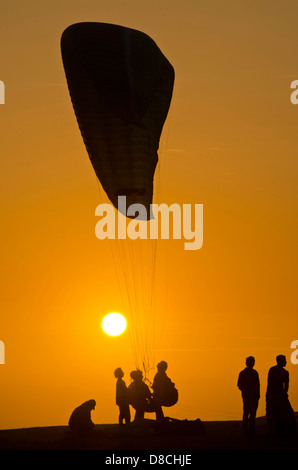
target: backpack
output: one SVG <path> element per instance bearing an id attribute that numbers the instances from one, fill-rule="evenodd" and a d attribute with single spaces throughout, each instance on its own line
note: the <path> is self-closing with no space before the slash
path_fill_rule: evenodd
<path id="1" fill-rule="evenodd" d="M 161 398 L 161 405 L 166 407 L 170 407 L 176 404 L 178 400 L 178 391 L 176 388 L 174 383 L 169 379 L 166 383 L 164 389 L 163 394 Z"/>

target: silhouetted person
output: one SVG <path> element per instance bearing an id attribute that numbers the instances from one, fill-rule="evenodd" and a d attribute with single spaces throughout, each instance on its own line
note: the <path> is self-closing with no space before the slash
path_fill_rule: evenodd
<path id="1" fill-rule="evenodd" d="M 121 368 L 116 368 L 113 375 L 117 378 L 116 387 L 116 403 L 119 408 L 119 425 L 123 424 L 123 419 L 127 425 L 130 421 L 130 410 L 129 405 L 128 390 L 125 383 L 123 379 L 124 373 Z"/>
<path id="2" fill-rule="evenodd" d="M 295 415 L 288 398 L 289 378 L 289 372 L 284 368 L 287 362 L 285 355 L 277 355 L 276 360 L 277 364 L 269 369 L 268 376 L 266 396 L 266 412 L 269 434 L 287 434 L 295 432 Z"/>
<path id="3" fill-rule="evenodd" d="M 91 419 L 91 411 L 95 408 L 96 402 L 92 399 L 85 402 L 81 405 L 76 408 L 72 413 L 69 420 L 69 427 L 72 432 L 82 437 L 88 437 L 92 432 L 94 428 L 94 424 Z"/>
<path id="4" fill-rule="evenodd" d="M 132 405 L 135 410 L 135 419 L 144 418 L 144 413 L 147 411 L 153 411 L 151 403 L 152 395 L 149 388 L 143 381 L 143 375 L 141 370 L 136 370 L 129 373 L 133 381 L 128 388 L 129 399 L 129 403 Z"/>
<path id="5" fill-rule="evenodd" d="M 164 415 L 162 409 L 162 405 L 166 402 L 167 396 L 166 396 L 173 384 L 171 380 L 167 375 L 166 372 L 168 365 L 165 361 L 161 361 L 161 362 L 157 364 L 157 372 L 154 378 L 152 387 L 153 393 L 154 405 L 156 409 L 156 420 L 164 420 Z"/>
<path id="6" fill-rule="evenodd" d="M 240 390 L 241 390 L 243 403 L 243 429 L 245 434 L 248 435 L 248 434 L 253 435 L 255 434 L 255 419 L 259 401 L 260 395 L 260 385 L 258 372 L 253 368 L 255 363 L 255 358 L 251 356 L 246 359 L 246 368 L 239 373 L 237 385 Z"/>

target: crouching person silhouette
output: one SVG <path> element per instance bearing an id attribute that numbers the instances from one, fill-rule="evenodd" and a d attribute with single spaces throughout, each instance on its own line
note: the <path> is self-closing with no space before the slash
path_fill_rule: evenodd
<path id="1" fill-rule="evenodd" d="M 94 399 L 92 399 L 85 402 L 76 408 L 72 413 L 69 420 L 69 428 L 72 432 L 78 436 L 83 437 L 87 437 L 91 435 L 94 429 L 94 424 L 91 419 L 91 412 L 95 407 L 96 403 Z"/>

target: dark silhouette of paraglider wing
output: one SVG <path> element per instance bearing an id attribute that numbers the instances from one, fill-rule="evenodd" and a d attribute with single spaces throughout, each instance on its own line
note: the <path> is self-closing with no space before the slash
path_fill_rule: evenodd
<path id="1" fill-rule="evenodd" d="M 148 219 L 150 215 L 149 207 L 152 202 L 154 173 L 158 159 L 157 154 L 161 132 L 170 106 L 174 81 L 174 69 L 151 38 L 142 32 L 116 25 L 90 22 L 74 24 L 67 28 L 62 35 L 61 42 L 62 57 L 70 94 L 79 127 L 94 170 L 112 204 L 118 209 L 118 195 L 127 196 L 127 206 L 134 203 L 141 203 L 147 208 Z"/>

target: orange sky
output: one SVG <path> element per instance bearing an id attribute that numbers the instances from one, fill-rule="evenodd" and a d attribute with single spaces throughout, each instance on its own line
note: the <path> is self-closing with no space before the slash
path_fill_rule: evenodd
<path id="1" fill-rule="evenodd" d="M 111 22 L 144 31 L 154 39 L 175 68 L 176 78 L 172 107 L 161 139 L 160 202 L 204 203 L 204 245 L 199 251 L 184 251 L 182 241 L 158 241 L 158 289 L 156 303 L 156 337 L 154 358 L 168 360 L 170 376 L 179 388 L 180 401 L 165 414 L 182 419 L 241 419 L 242 403 L 235 382 L 247 356 L 254 355 L 261 382 L 261 397 L 258 415 L 264 414 L 266 379 L 269 367 L 274 365 L 276 354 L 286 354 L 290 376 L 290 401 L 298 409 L 298 366 L 290 363 L 291 341 L 298 339 L 297 324 L 297 142 L 298 108 L 290 102 L 290 83 L 298 77 L 297 2 L 289 0 L 286 5 L 274 0 L 242 2 L 227 0 L 181 1 L 59 0 L 32 1 L 1 2 L 0 77 L 6 88 L 6 104 L 0 106 L 1 132 L 1 308 L 0 339 L 5 343 L 6 365 L 0 365 L 0 428 L 66 424 L 73 408 L 89 398 L 95 398 L 98 404 L 92 418 L 96 423 L 117 421 L 113 369 L 122 366 L 127 384 L 134 364 L 128 332 L 117 338 L 106 337 L 100 328 L 102 316 L 111 311 L 121 311 L 123 307 L 110 241 L 101 241 L 95 238 L 95 208 L 101 201 L 97 182 L 81 138 L 69 97 L 60 54 L 60 35 L 69 24 L 81 21 Z"/>

